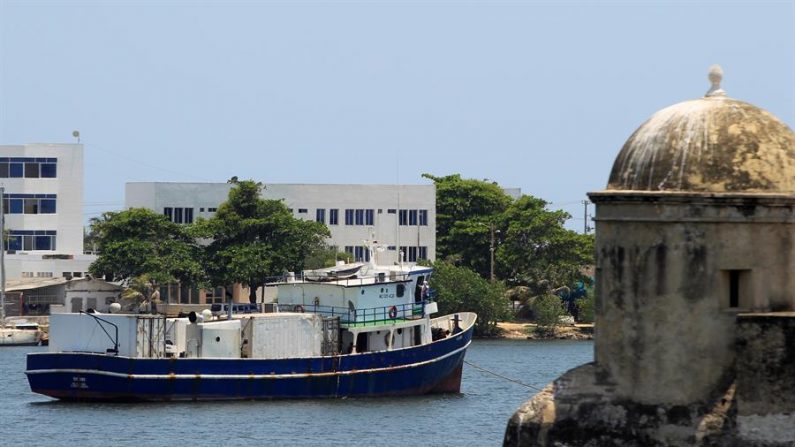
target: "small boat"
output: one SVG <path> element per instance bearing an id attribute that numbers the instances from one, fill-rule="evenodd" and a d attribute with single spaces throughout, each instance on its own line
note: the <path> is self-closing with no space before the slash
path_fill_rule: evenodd
<path id="1" fill-rule="evenodd" d="M 471 342 L 476 315 L 464 312 L 435 318 L 437 304 L 428 300 L 425 282 L 432 273 L 431 268 L 412 266 L 376 266 L 374 260 L 346 278 L 318 281 L 293 276 L 272 285 L 277 288 L 276 312 L 233 315 L 233 306 L 226 317 L 214 316 L 209 309 L 182 319 L 155 315 L 93 314 L 59 314 L 51 316 L 49 352 L 28 354 L 26 374 L 33 392 L 64 400 L 91 401 L 157 401 L 367 397 L 459 392 L 465 352 Z"/>
<path id="2" fill-rule="evenodd" d="M 351 264 L 341 263 L 335 266 L 324 268 L 305 271 L 303 277 L 305 280 L 312 281 L 330 281 L 350 278 L 358 274 L 359 272 L 366 264 L 362 263 L 357 263 Z"/>
<path id="3" fill-rule="evenodd" d="M 22 319 L 20 320 L 13 320 L 0 326 L 0 345 L 11 346 L 32 346 L 40 344 L 42 337 L 42 333 L 37 323 Z"/>

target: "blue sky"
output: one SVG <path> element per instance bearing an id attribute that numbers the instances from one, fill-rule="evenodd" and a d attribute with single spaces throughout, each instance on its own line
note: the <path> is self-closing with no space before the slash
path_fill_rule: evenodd
<path id="1" fill-rule="evenodd" d="M 795 122 L 795 1 L 656 2 L 530 1 L 219 2 L 205 1 L 0 1 L 0 144 L 74 141 L 70 132 L 79 128 L 86 148 L 85 218 L 122 206 L 125 181 L 224 181 L 232 176 L 270 182 L 305 183 L 423 183 L 422 172 L 489 179 L 543 198 L 575 215 L 569 226 L 581 230 L 584 193 L 604 188 L 614 157 L 633 130 L 661 107 L 703 95 L 708 88 L 707 69 L 717 62 L 725 71 L 723 86 L 730 96 L 764 107 L 792 127 Z"/>

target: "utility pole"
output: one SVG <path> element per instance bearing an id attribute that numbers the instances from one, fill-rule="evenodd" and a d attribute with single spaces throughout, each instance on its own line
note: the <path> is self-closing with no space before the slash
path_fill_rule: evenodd
<path id="1" fill-rule="evenodd" d="M 491 282 L 495 282 L 495 276 L 494 267 L 495 261 L 494 257 L 495 253 L 495 242 L 494 227 L 494 223 L 489 223 L 490 235 L 490 278 Z"/>

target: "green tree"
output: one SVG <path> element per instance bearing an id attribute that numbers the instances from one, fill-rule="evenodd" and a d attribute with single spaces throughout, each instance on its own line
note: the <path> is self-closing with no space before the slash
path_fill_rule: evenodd
<path id="1" fill-rule="evenodd" d="M 552 211 L 546 209 L 547 203 L 541 199 L 526 195 L 510 205 L 502 217 L 500 244 L 496 252 L 498 267 L 501 277 L 505 278 L 513 285 L 525 285 L 529 287 L 532 295 L 548 293 L 551 289 L 572 284 L 579 280 L 587 280 L 582 272 L 585 267 L 593 264 L 593 236 L 580 234 L 565 228 L 564 223 L 571 216 L 562 210 Z"/>
<path id="2" fill-rule="evenodd" d="M 274 277 L 289 271 L 301 270 L 308 254 L 322 246 L 329 233 L 328 229 L 321 223 L 296 219 L 282 201 L 261 199 L 260 195 L 262 184 L 249 180 L 238 180 L 234 178 L 229 181 L 234 185 L 230 191 L 227 201 L 220 205 L 215 215 L 210 220 L 200 220 L 196 226 L 196 234 L 210 240 L 205 250 L 207 273 L 213 286 L 226 286 L 237 283 L 245 284 L 250 290 L 249 298 L 252 303 L 256 301 L 256 289 Z"/>
<path id="3" fill-rule="evenodd" d="M 552 294 L 545 294 L 534 298 L 532 305 L 532 309 L 537 327 L 537 331 L 543 333 L 548 333 L 553 332 L 555 327 L 560 323 L 560 319 L 567 314 L 563 304 L 559 296 Z"/>
<path id="4" fill-rule="evenodd" d="M 582 323 L 593 323 L 595 316 L 595 293 L 593 287 L 587 287 L 585 296 L 583 296 L 575 301 L 578 311 L 578 321 Z"/>
<path id="5" fill-rule="evenodd" d="M 195 244 L 186 227 L 173 223 L 167 218 L 150 210 L 141 208 L 133 208 L 118 212 L 106 212 L 99 218 L 92 220 L 91 232 L 94 236 L 94 242 L 99 252 L 98 258 L 90 265 L 89 270 L 92 275 L 100 277 L 109 277 L 113 280 L 146 281 L 150 291 L 156 290 L 160 284 L 176 281 L 198 283 L 204 278 L 200 260 L 200 250 Z"/>
<path id="6" fill-rule="evenodd" d="M 495 235 L 495 244 L 498 243 L 500 229 L 498 223 L 502 214 L 513 200 L 496 183 L 472 179 L 464 179 L 458 174 L 441 177 L 428 174 L 422 176 L 433 181 L 436 187 L 436 204 L 437 258 L 453 262 L 457 265 L 467 266 L 485 278 L 490 276 L 490 249 L 492 231 Z"/>
<path id="7" fill-rule="evenodd" d="M 505 280 L 509 286 L 528 286 L 531 296 L 542 294 L 561 286 L 569 286 L 583 278 L 582 268 L 593 264 L 593 236 L 581 235 L 564 227 L 565 222 L 571 217 L 568 213 L 547 209 L 548 202 L 527 194 L 514 201 L 495 183 L 471 179 L 463 179 L 457 174 L 439 177 L 423 173 L 423 177 L 434 180 L 437 193 L 437 258 L 470 268 L 485 278 L 490 278 L 491 248 L 495 250 L 495 272 L 497 279 Z"/>
<path id="8" fill-rule="evenodd" d="M 504 286 L 499 282 L 493 283 L 486 280 L 473 271 L 465 267 L 460 267 L 444 261 L 436 261 L 434 265 L 434 272 L 429 283 L 436 293 L 436 299 L 441 314 L 448 314 L 458 312 L 474 312 L 478 314 L 478 318 L 475 330 L 479 335 L 490 335 L 497 332 L 497 322 L 506 320 L 510 318 L 510 304 L 506 296 Z"/>

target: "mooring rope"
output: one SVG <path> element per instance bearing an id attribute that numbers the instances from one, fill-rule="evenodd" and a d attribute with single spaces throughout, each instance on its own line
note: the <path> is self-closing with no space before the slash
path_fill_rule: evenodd
<path id="1" fill-rule="evenodd" d="M 482 367 L 472 363 L 464 359 L 464 363 L 474 368 L 486 373 L 491 374 L 495 376 L 503 379 L 510 382 L 538 391 L 543 391 L 541 388 L 521 382 L 521 381 L 507 377 L 498 373 Z"/>

